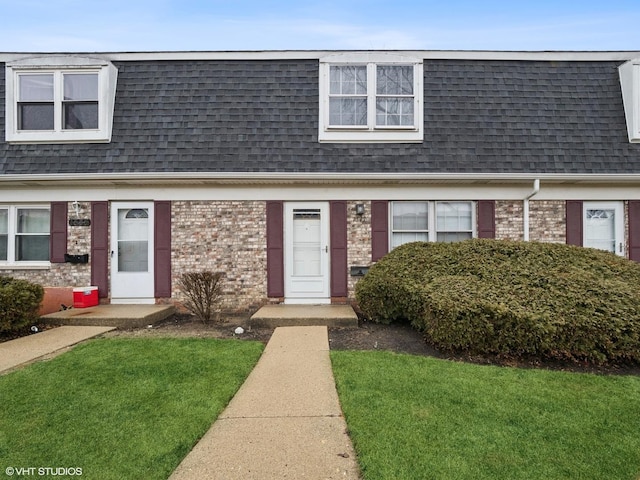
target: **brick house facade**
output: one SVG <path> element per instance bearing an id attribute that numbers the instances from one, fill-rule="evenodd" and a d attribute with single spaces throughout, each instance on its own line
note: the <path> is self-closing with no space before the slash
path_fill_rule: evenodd
<path id="1" fill-rule="evenodd" d="M 352 301 L 360 272 L 398 244 L 413 240 L 452 241 L 475 237 L 569 243 L 608 249 L 638 261 L 640 257 L 640 149 L 632 117 L 640 108 L 627 100 L 640 83 L 639 52 L 565 53 L 456 52 L 280 52 L 56 55 L 0 54 L 0 94 L 5 100 L 0 126 L 6 133 L 0 147 L 0 274 L 29 279 L 48 287 L 98 286 L 103 303 L 180 303 L 184 298 L 177 281 L 183 273 L 207 269 L 224 272 L 224 309 L 250 313 L 266 302 L 320 303 Z M 88 263 L 70 262 L 70 255 L 87 255 Z M 40 123 L 51 112 L 51 126 Z M 373 113 L 357 117 L 358 108 Z"/>

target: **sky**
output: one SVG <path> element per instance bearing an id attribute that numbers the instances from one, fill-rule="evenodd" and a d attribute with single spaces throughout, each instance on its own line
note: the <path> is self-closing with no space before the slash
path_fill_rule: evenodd
<path id="1" fill-rule="evenodd" d="M 439 0 L 349 0 L 320 2 L 312 0 L 285 1 L 257 0 L 246 1 L 223 0 L 0 0 L 0 52 L 104 52 L 183 51 L 290 50 L 500 50 L 520 51 L 577 50 L 581 51 L 640 50 L 640 0 L 509 0 L 505 1 Z"/>

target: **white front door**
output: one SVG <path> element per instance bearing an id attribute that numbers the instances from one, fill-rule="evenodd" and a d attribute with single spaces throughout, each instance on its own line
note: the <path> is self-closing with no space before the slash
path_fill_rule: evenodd
<path id="1" fill-rule="evenodd" d="M 324 202 L 303 202 L 299 203 L 285 203 L 285 303 L 330 303 L 329 284 L 329 239 L 328 204 Z"/>
<path id="2" fill-rule="evenodd" d="M 623 202 L 584 202 L 583 207 L 583 237 L 583 246 L 593 248 L 609 251 L 621 256 L 625 255 L 624 225 Z"/>
<path id="3" fill-rule="evenodd" d="M 154 294 L 154 211 L 152 202 L 127 202 L 117 203 L 113 202 L 111 206 L 111 303 L 155 303 Z"/>

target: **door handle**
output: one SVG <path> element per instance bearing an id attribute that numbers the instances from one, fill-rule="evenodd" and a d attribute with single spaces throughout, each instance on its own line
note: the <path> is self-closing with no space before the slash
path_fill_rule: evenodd
<path id="1" fill-rule="evenodd" d="M 325 246 L 325 252 L 328 253 L 328 246 Z"/>
<path id="2" fill-rule="evenodd" d="M 623 251 L 623 244 L 621 241 L 619 244 L 619 252 L 622 253 Z"/>

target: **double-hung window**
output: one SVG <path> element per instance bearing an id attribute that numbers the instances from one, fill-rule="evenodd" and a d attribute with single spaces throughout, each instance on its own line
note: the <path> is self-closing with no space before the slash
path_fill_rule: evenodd
<path id="1" fill-rule="evenodd" d="M 111 64 L 95 65 L 51 66 L 55 61 L 40 60 L 46 64 L 40 65 L 37 61 L 9 64 L 6 70 L 7 85 L 6 102 L 6 138 L 9 143 L 58 143 L 109 142 L 111 136 L 115 93 L 116 69 Z M 58 59 L 59 64 L 65 59 Z"/>
<path id="2" fill-rule="evenodd" d="M 99 73 L 61 72 L 37 73 L 18 73 L 17 130 L 21 132 L 36 131 L 93 130 L 98 129 L 99 119 L 99 101 L 98 97 Z"/>
<path id="3" fill-rule="evenodd" d="M 391 227 L 391 248 L 414 241 L 445 242 L 461 241 L 475 237 L 475 214 L 474 203 L 469 201 L 440 201 L 436 202 L 420 201 L 393 201 L 391 205 L 390 219 Z"/>
<path id="4" fill-rule="evenodd" d="M 0 265 L 5 264 L 44 263 L 49 261 L 50 215 L 50 208 L 42 206 L 0 206 Z"/>
<path id="5" fill-rule="evenodd" d="M 399 56 L 377 55 L 352 55 L 338 54 L 320 60 L 320 102 L 319 141 L 324 142 L 383 142 L 388 143 L 421 142 L 423 138 L 422 89 L 422 62 L 414 59 Z"/>
<path id="6" fill-rule="evenodd" d="M 454 202 L 435 202 L 436 218 L 436 223 L 435 227 L 436 235 L 436 241 L 443 242 L 452 242 L 466 240 L 473 238 L 474 234 L 474 210 L 472 202 L 460 201 Z"/>

